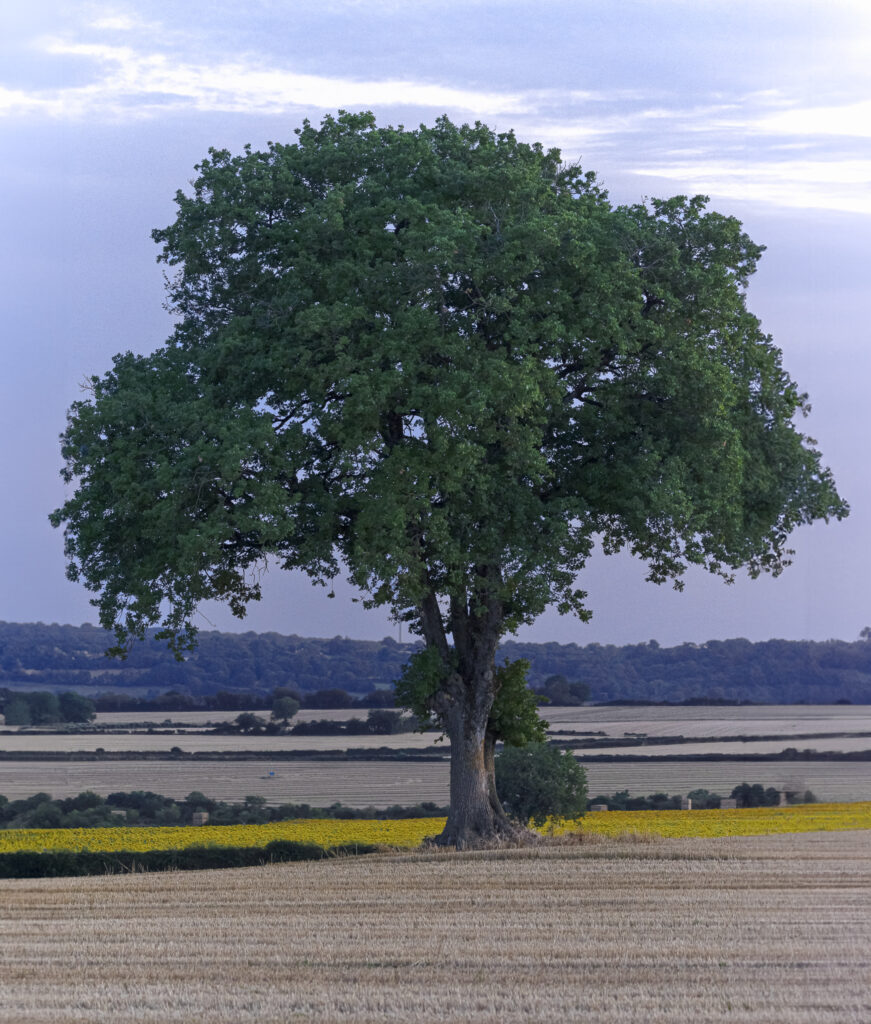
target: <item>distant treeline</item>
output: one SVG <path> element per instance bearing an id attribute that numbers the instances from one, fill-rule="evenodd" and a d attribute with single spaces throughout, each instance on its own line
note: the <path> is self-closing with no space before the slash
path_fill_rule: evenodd
<path id="1" fill-rule="evenodd" d="M 263 700 L 264 708 L 274 688 L 285 687 L 304 695 L 320 690 L 343 690 L 356 697 L 391 685 L 417 646 L 387 638 L 377 642 L 341 638 L 315 639 L 275 634 L 201 632 L 198 647 L 182 662 L 175 661 L 163 644 L 153 641 L 135 645 L 126 661 L 105 659 L 103 653 L 113 638 L 97 627 L 0 623 L 0 686 L 17 689 L 49 686 L 57 690 L 136 688 L 137 695 L 155 695 L 169 691 L 199 699 L 202 704 L 222 690 L 238 701 L 238 693 Z M 530 663 L 530 684 L 537 689 L 578 695 L 587 691 L 595 702 L 622 701 L 678 702 L 692 700 L 770 703 L 871 703 L 871 642 L 773 640 L 761 643 L 735 639 L 665 648 L 653 641 L 632 646 L 506 643 L 500 648 L 500 659 L 526 658 Z"/>
<path id="2" fill-rule="evenodd" d="M 0 829 L 128 827 L 132 826 L 189 826 L 196 823 L 195 814 L 206 811 L 209 825 L 261 824 L 296 819 L 386 820 L 446 816 L 450 808 L 427 802 L 406 806 L 352 808 L 338 802 L 326 807 L 313 807 L 306 803 L 286 803 L 270 807 L 263 796 L 249 795 L 240 804 L 211 799 L 196 790 L 180 801 L 148 791 L 116 792 L 104 797 L 90 790 L 74 796 L 56 799 L 44 791 L 16 801 L 0 794 Z M 627 789 L 609 796 L 598 795 L 587 803 L 605 805 L 611 810 L 666 810 L 681 808 L 681 796 L 662 793 L 631 797 Z M 777 806 L 781 795 L 776 788 L 743 782 L 729 793 L 741 807 Z M 695 809 L 720 808 L 721 796 L 704 789 L 695 789 L 688 794 Z M 789 803 L 815 802 L 816 798 L 811 791 L 789 794 Z"/>
<path id="3" fill-rule="evenodd" d="M 395 805 L 385 808 L 351 808 L 338 802 L 326 807 L 313 807 L 306 803 L 287 803 L 268 807 L 265 796 L 248 795 L 241 804 L 213 800 L 196 790 L 180 801 L 148 791 L 116 792 L 105 797 L 86 790 L 76 796 L 54 800 L 49 793 L 40 792 L 23 799 L 11 800 L 0 794 L 0 829 L 85 828 L 125 826 L 188 826 L 195 823 L 195 813 L 206 811 L 210 825 L 263 824 L 278 821 L 315 818 L 330 819 L 395 819 L 445 816 L 449 809 L 429 801 L 410 806 Z"/>

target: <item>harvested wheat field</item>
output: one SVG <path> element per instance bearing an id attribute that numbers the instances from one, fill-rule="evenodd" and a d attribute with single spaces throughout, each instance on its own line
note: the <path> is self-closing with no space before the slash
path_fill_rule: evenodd
<path id="1" fill-rule="evenodd" d="M 0 793 L 16 800 L 44 790 L 57 798 L 73 796 L 89 788 L 103 795 L 114 792 L 145 789 L 181 799 L 195 789 L 214 799 L 240 801 L 249 793 L 264 796 L 270 805 L 302 801 L 314 806 L 326 806 L 337 801 L 353 807 L 380 806 L 431 801 L 443 806 L 448 800 L 449 762 L 337 761 L 234 760 L 230 758 L 212 761 L 135 760 L 113 761 L 0 761 Z M 871 801 L 871 762 L 705 762 L 593 763 L 584 760 L 590 795 L 610 794 L 626 788 L 633 795 L 647 795 L 658 791 L 683 794 L 701 786 L 727 797 L 733 787 L 745 781 L 802 791 L 809 788 L 822 801 Z"/>
<path id="2" fill-rule="evenodd" d="M 229 871 L 0 882 L 0 999 L 4 1022 L 42 1022 L 290 1022 L 537 1022 L 733 1022 L 737 1024 L 866 1024 L 871 1017 L 871 843 L 867 832 L 715 840 L 664 840 L 642 843 L 588 841 L 580 845 L 474 854 L 410 853 Z"/>

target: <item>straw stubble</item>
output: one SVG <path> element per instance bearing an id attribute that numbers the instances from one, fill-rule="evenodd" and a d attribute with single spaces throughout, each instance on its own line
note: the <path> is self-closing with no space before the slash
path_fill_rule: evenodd
<path id="1" fill-rule="evenodd" d="M 871 849 L 868 832 L 707 841 L 603 842 L 467 855 L 412 853 L 217 872 L 0 883 L 0 1000 L 4 1022 L 258 1022 L 505 1022 L 736 1022 L 740 1024 L 843 1024 L 871 1020 Z"/>

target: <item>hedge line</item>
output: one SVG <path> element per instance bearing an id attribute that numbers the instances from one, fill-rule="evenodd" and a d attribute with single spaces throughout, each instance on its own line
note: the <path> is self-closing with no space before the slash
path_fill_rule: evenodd
<path id="1" fill-rule="evenodd" d="M 44 852 L 22 851 L 0 854 L 0 878 L 13 879 L 95 875 L 174 870 L 195 870 L 255 866 L 281 862 L 315 860 L 342 855 L 366 854 L 376 851 L 378 847 L 371 844 L 344 844 L 326 849 L 316 844 L 278 840 L 261 847 L 229 847 L 197 846 L 171 850 L 93 852 L 89 851 L 58 851 Z"/>

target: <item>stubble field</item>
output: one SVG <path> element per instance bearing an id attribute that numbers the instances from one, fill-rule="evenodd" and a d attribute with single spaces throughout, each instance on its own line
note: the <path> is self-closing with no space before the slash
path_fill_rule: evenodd
<path id="1" fill-rule="evenodd" d="M 445 762 L 337 761 L 308 760 L 293 762 L 226 759 L 218 761 L 152 761 L 62 762 L 0 761 L 0 792 L 14 800 L 44 791 L 59 799 L 90 789 L 104 796 L 117 791 L 148 790 L 179 799 L 196 790 L 216 799 L 240 802 L 248 794 L 263 796 L 271 806 L 294 801 L 322 808 L 338 801 L 352 807 L 411 805 L 428 800 L 442 806 L 448 801 L 449 763 Z M 633 796 L 660 792 L 682 795 L 697 787 L 727 795 L 743 781 L 803 791 L 809 789 L 823 802 L 871 800 L 871 762 L 668 762 L 586 764 L 590 796 L 628 789 Z"/>
<path id="2" fill-rule="evenodd" d="M 583 844 L 475 854 L 412 853 L 228 871 L 0 882 L 0 1000 L 4 1020 L 26 1024 L 88 1024 L 99 1021 L 275 1024 L 293 1021 L 513 1024 L 566 1022 L 678 1024 L 866 1024 L 871 1017 L 871 838 L 866 831 L 714 840 L 660 840 L 637 843 L 586 840 Z"/>

